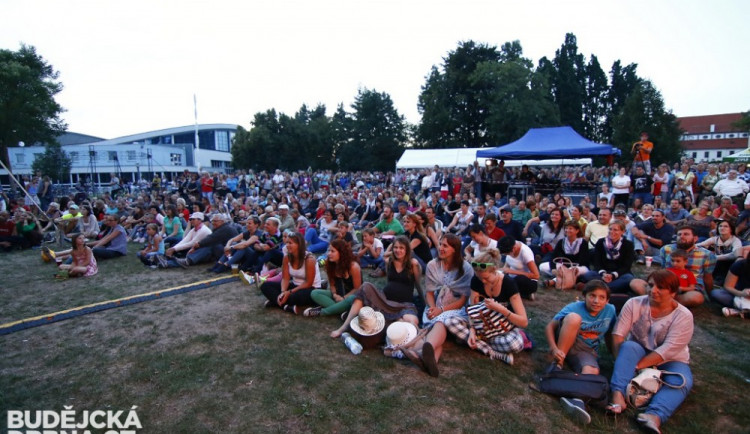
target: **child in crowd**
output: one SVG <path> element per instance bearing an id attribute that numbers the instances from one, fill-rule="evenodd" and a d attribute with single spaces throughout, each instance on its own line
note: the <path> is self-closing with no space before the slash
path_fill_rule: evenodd
<path id="1" fill-rule="evenodd" d="M 165 248 L 164 241 L 159 232 L 159 227 L 154 223 L 149 223 L 146 227 L 146 244 L 143 250 L 136 253 L 137 258 L 145 265 L 153 265 L 157 264 L 151 259 L 157 255 L 163 255 L 165 252 Z"/>
<path id="2" fill-rule="evenodd" d="M 679 280 L 679 292 L 682 293 L 696 290 L 697 281 L 694 275 L 691 271 L 686 269 L 688 258 L 688 254 L 685 250 L 677 249 L 670 253 L 671 264 L 672 266 L 666 269 L 677 276 Z"/>
<path id="3" fill-rule="evenodd" d="M 97 274 L 98 268 L 96 260 L 91 249 L 86 244 L 86 239 L 83 234 L 79 233 L 73 235 L 71 240 L 73 247 L 70 251 L 72 262 L 59 265 L 59 269 L 64 272 L 56 274 L 55 278 L 60 279 L 64 279 L 68 277 L 91 276 Z"/>
<path id="4" fill-rule="evenodd" d="M 561 369 L 565 361 L 577 373 L 598 375 L 600 371 L 598 363 L 600 345 L 608 338 L 614 326 L 616 318 L 615 307 L 609 303 L 610 291 L 607 285 L 601 280 L 591 280 L 583 288 L 584 301 L 577 301 L 567 305 L 555 315 L 545 328 L 545 333 L 553 360 L 553 369 Z M 563 397 L 560 402 L 564 409 L 577 420 L 584 424 L 590 423 L 591 417 L 586 410 L 584 402 L 580 399 Z"/>

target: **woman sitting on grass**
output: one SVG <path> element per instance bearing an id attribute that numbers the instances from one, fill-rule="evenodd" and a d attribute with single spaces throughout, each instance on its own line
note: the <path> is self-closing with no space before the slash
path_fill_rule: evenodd
<path id="1" fill-rule="evenodd" d="M 166 214 L 163 220 L 163 228 L 161 234 L 165 244 L 171 247 L 181 241 L 184 233 L 182 222 L 178 214 L 177 207 L 174 205 L 168 205 L 166 209 Z"/>
<path id="2" fill-rule="evenodd" d="M 156 263 L 152 261 L 152 258 L 158 255 L 164 255 L 165 249 L 165 243 L 160 234 L 158 226 L 154 223 L 149 223 L 146 228 L 146 237 L 147 235 L 146 246 L 142 250 L 136 253 L 136 257 L 145 265 L 156 265 Z"/>
<path id="3" fill-rule="evenodd" d="M 320 306 L 310 307 L 303 312 L 304 316 L 311 317 L 323 315 L 339 315 L 349 310 L 353 302 L 356 292 L 362 284 L 362 276 L 361 269 L 354 256 L 349 243 L 343 239 L 334 239 L 329 246 L 325 267 L 329 283 L 329 289 L 317 289 L 312 291 L 311 296 L 312 300 Z"/>
<path id="4" fill-rule="evenodd" d="M 317 260 L 313 254 L 307 251 L 304 237 L 298 233 L 293 233 L 288 236 L 286 247 L 287 252 L 283 259 L 282 266 L 282 277 L 281 282 L 267 281 L 259 288 L 266 298 L 265 307 L 278 307 L 286 311 L 296 314 L 302 313 L 297 306 L 314 305 L 311 294 L 314 289 L 321 288 L 321 278 Z"/>
<path id="5" fill-rule="evenodd" d="M 552 254 L 552 258 L 568 258 L 572 263 L 577 264 L 578 276 L 582 276 L 589 271 L 588 266 L 590 262 L 588 244 L 585 239 L 580 236 L 581 234 L 579 223 L 570 219 L 565 224 L 565 238 L 558 241 Z M 542 282 L 544 287 L 551 287 L 555 286 L 557 275 L 556 264 L 551 261 L 541 263 L 540 267 L 540 272 L 546 276 L 553 276 L 553 278 Z"/>
<path id="6" fill-rule="evenodd" d="M 610 413 L 619 414 L 626 408 L 625 391 L 631 379 L 643 368 L 656 367 L 662 370 L 681 374 L 685 382 L 684 387 L 677 387 L 684 382 L 680 375 L 662 375 L 662 380 L 675 388 L 663 385 L 653 397 L 646 408 L 637 418 L 640 425 L 651 432 L 659 432 L 660 427 L 677 409 L 687 397 L 692 387 L 693 381 L 692 374 L 689 366 L 690 358 L 688 345 L 692 338 L 694 327 L 693 316 L 689 309 L 677 302 L 675 298 L 679 290 L 679 281 L 676 275 L 667 270 L 658 270 L 648 275 L 649 294 L 632 298 L 624 305 L 612 334 L 615 363 L 610 384 L 612 393 L 611 402 L 607 409 Z"/>
<path id="7" fill-rule="evenodd" d="M 419 288 L 419 280 L 422 273 L 418 262 L 413 256 L 409 240 L 404 236 L 397 236 L 392 243 L 392 254 L 386 266 L 387 282 L 382 291 L 378 290 L 371 282 L 364 283 L 355 295 L 349 312 L 342 326 L 330 333 L 331 338 L 337 338 L 347 330 L 352 319 L 357 316 L 362 307 L 368 306 L 383 314 L 387 322 L 402 320 L 409 322 L 417 326 L 419 321 L 417 316 L 418 312 L 414 302 L 414 291 L 415 287 Z"/>
<path id="8" fill-rule="evenodd" d="M 428 263 L 426 274 L 426 295 L 425 299 L 427 306 L 423 314 L 422 321 L 425 328 L 429 330 L 420 349 L 403 349 L 404 353 L 411 361 L 434 377 L 439 375 L 438 362 L 442 353 L 442 346 L 446 338 L 447 330 L 445 324 L 450 318 L 455 317 L 468 318 L 465 307 L 471 292 L 471 280 L 474 275 L 471 265 L 462 259 L 461 239 L 453 234 L 447 234 L 442 237 L 438 251 L 438 258 L 434 259 Z"/>
<path id="9" fill-rule="evenodd" d="M 67 273 L 67 275 L 60 273 L 55 276 L 57 278 L 88 276 L 92 276 L 98 273 L 97 263 L 92 251 L 85 243 L 86 241 L 83 234 L 79 233 L 74 235 L 71 240 L 73 247 L 69 253 L 73 261 L 69 264 L 63 264 L 59 265 L 59 269 Z"/>
<path id="10" fill-rule="evenodd" d="M 474 257 L 471 265 L 474 271 L 474 275 L 471 280 L 471 294 L 470 301 L 471 305 L 484 304 L 486 308 L 502 315 L 500 321 L 503 326 L 504 331 L 485 338 L 482 330 L 476 330 L 473 321 L 462 316 L 454 316 L 447 319 L 445 325 L 449 331 L 463 341 L 467 343 L 470 348 L 477 350 L 495 360 L 501 360 L 510 365 L 514 364 L 513 354 L 523 351 L 524 341 L 520 328 L 528 326 L 528 319 L 515 280 L 508 277 L 500 270 L 502 266 L 501 255 L 497 249 L 490 249 Z"/>

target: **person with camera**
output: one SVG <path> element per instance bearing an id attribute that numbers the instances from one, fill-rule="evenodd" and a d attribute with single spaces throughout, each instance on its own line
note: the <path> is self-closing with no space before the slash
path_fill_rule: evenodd
<path id="1" fill-rule="evenodd" d="M 631 154 L 634 156 L 633 169 L 639 166 L 643 167 L 646 174 L 651 174 L 651 168 L 650 155 L 653 150 L 653 143 L 648 140 L 649 137 L 647 132 L 641 132 L 640 141 L 634 143 L 631 150 Z"/>

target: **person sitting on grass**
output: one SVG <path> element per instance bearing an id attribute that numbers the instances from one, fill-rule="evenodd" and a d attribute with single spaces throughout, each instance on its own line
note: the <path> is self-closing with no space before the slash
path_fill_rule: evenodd
<path id="1" fill-rule="evenodd" d="M 236 227 L 231 223 L 231 219 L 228 214 L 222 214 L 216 213 L 211 218 L 211 222 L 213 230 L 210 234 L 195 242 L 188 251 L 185 258 L 175 258 L 173 261 L 183 268 L 187 268 L 189 266 L 206 262 L 212 262 L 220 257 L 223 253 L 223 248 L 228 240 L 238 235 Z"/>
<path id="2" fill-rule="evenodd" d="M 742 249 L 742 242 L 738 237 L 734 235 L 734 224 L 728 220 L 719 220 L 716 227 L 717 235 L 695 245 L 713 251 L 716 256 L 716 264 L 712 274 L 714 283 L 719 286 L 722 286 L 725 278 L 730 267 L 737 259 L 741 257 Z"/>
<path id="3" fill-rule="evenodd" d="M 419 322 L 417 309 L 414 303 L 414 289 L 421 293 L 419 285 L 421 270 L 418 262 L 413 256 L 409 240 L 404 236 L 397 236 L 392 243 L 392 255 L 389 259 L 386 268 L 388 278 L 385 286 L 382 291 L 377 289 L 372 283 L 365 282 L 355 294 L 349 313 L 340 327 L 329 334 L 333 338 L 337 338 L 346 331 L 353 318 L 357 316 L 362 307 L 368 306 L 383 314 L 386 321 L 405 321 L 417 326 Z"/>
<path id="4" fill-rule="evenodd" d="M 680 283 L 679 286 L 679 290 L 678 294 L 686 293 L 695 290 L 697 282 L 695 277 L 690 271 L 686 269 L 687 262 L 689 257 L 687 252 L 680 249 L 676 249 L 670 253 L 671 266 L 666 269 L 676 275 Z"/>
<path id="5" fill-rule="evenodd" d="M 60 264 L 58 268 L 67 274 L 58 274 L 54 277 L 61 278 L 69 277 L 92 276 L 98 273 L 98 269 L 97 262 L 91 249 L 85 243 L 85 236 L 80 233 L 73 235 L 71 239 L 73 247 L 70 251 L 70 255 L 72 258 L 72 262 L 68 264 Z"/>
<path id="6" fill-rule="evenodd" d="M 569 220 L 565 222 L 565 238 L 558 241 L 552 254 L 552 258 L 568 258 L 573 264 L 577 264 L 578 276 L 582 276 L 589 271 L 588 266 L 590 263 L 590 252 L 586 240 L 581 237 L 581 230 L 578 222 L 573 220 Z M 543 287 L 552 287 L 556 285 L 557 273 L 556 264 L 552 261 L 540 263 L 540 273 L 547 276 L 553 276 L 553 279 L 543 280 Z"/>
<path id="7" fill-rule="evenodd" d="M 476 223 L 471 225 L 469 231 L 469 235 L 472 241 L 469 244 L 464 250 L 464 256 L 465 260 L 470 261 L 477 256 L 491 249 L 497 249 L 497 241 L 488 236 L 483 225 Z"/>
<path id="8" fill-rule="evenodd" d="M 376 238 L 375 230 L 372 228 L 367 228 L 362 231 L 362 237 L 363 241 L 358 250 L 356 256 L 362 269 L 369 268 L 378 268 L 384 263 L 383 248 L 383 244 L 380 239 Z"/>
<path id="9" fill-rule="evenodd" d="M 635 260 L 635 256 L 633 243 L 624 237 L 625 229 L 624 223 L 618 219 L 609 223 L 608 235 L 599 239 L 591 253 L 592 270 L 583 275 L 582 280 L 586 282 L 593 280 L 602 280 L 607 283 L 612 293 L 621 294 L 628 294 L 630 281 L 634 279 L 631 268 Z"/>
<path id="10" fill-rule="evenodd" d="M 330 243 L 325 264 L 326 275 L 328 276 L 328 289 L 317 289 L 312 291 L 311 298 L 319 306 L 307 308 L 303 313 L 305 317 L 313 317 L 323 315 L 339 315 L 349 310 L 353 302 L 356 291 L 362 286 L 362 273 L 359 265 L 354 258 L 349 243 L 342 239 L 335 239 Z"/>
<path id="11" fill-rule="evenodd" d="M 100 230 L 99 223 L 96 217 L 93 212 L 92 208 L 88 205 L 84 205 L 81 209 L 82 216 L 79 224 L 81 229 L 81 233 L 88 239 L 92 239 L 96 238 Z"/>
<path id="12" fill-rule="evenodd" d="M 281 282 L 267 281 L 260 286 L 260 290 L 266 298 L 265 307 L 277 307 L 295 314 L 301 314 L 300 306 L 312 306 L 314 302 L 311 297 L 312 290 L 321 288 L 321 278 L 317 260 L 314 255 L 306 250 L 305 238 L 300 233 L 293 233 L 288 235 L 286 246 L 286 254 L 283 259 L 282 267 L 282 277 Z"/>
<path id="13" fill-rule="evenodd" d="M 723 315 L 727 317 L 744 314 L 744 312 L 736 307 L 750 304 L 750 249 L 748 249 L 744 258 L 734 262 L 731 266 L 724 281 L 723 288 L 714 290 L 710 292 L 711 299 L 723 306 L 722 311 Z M 742 300 L 735 300 L 739 298 Z"/>
<path id="14" fill-rule="evenodd" d="M 528 318 L 515 281 L 504 274 L 501 270 L 501 255 L 497 249 L 491 248 L 474 257 L 471 263 L 474 273 L 471 282 L 470 305 L 476 305 L 482 303 L 489 309 L 502 315 L 500 320 L 502 327 L 506 331 L 488 338 L 483 335 L 481 330 L 476 330 L 474 322 L 462 316 L 452 316 L 445 321 L 445 327 L 460 340 L 468 344 L 470 348 L 477 350 L 494 360 L 500 360 L 510 365 L 514 362 L 513 354 L 521 352 L 524 348 L 524 338 L 520 329 L 528 326 Z"/>
<path id="15" fill-rule="evenodd" d="M 158 225 L 154 223 L 149 223 L 146 228 L 146 244 L 143 250 L 136 253 L 136 257 L 146 266 L 156 265 L 155 256 L 164 254 L 165 250 L 165 243 L 160 234 Z"/>
<path id="16" fill-rule="evenodd" d="M 181 220 L 175 205 L 168 205 L 166 208 L 166 214 L 163 220 L 162 230 L 161 235 L 164 241 L 164 243 L 170 247 L 180 242 L 184 235 L 184 231 Z"/>
<path id="17" fill-rule="evenodd" d="M 687 397 L 693 385 L 693 377 L 689 366 L 690 358 L 688 346 L 693 336 L 694 322 L 692 312 L 676 300 L 679 289 L 679 280 L 674 274 L 666 270 L 658 270 L 648 276 L 649 294 L 632 298 L 625 303 L 612 333 L 612 350 L 615 362 L 610 384 L 611 388 L 611 403 L 606 407 L 610 413 L 619 414 L 626 408 L 625 389 L 640 369 L 652 367 L 680 375 L 667 374 L 662 376 L 662 381 L 674 387 L 663 386 L 655 393 L 645 409 L 637 417 L 638 424 L 650 432 L 660 433 L 660 427 L 677 409 Z"/>
<path id="18" fill-rule="evenodd" d="M 461 239 L 456 235 L 448 233 L 441 238 L 437 258 L 428 263 L 425 280 L 426 284 L 426 295 L 425 300 L 427 305 L 422 317 L 423 326 L 429 330 L 420 348 L 414 349 L 404 349 L 404 354 L 418 366 L 434 377 L 439 376 L 438 363 L 442 353 L 442 347 L 447 335 L 446 321 L 455 316 L 467 318 L 467 313 L 465 308 L 471 292 L 471 280 L 474 275 L 471 265 L 462 259 Z"/>
<path id="19" fill-rule="evenodd" d="M 605 338 L 609 341 L 611 331 L 615 323 L 616 315 L 614 306 L 608 303 L 610 296 L 610 291 L 606 283 L 600 280 L 591 280 L 584 287 L 582 293 L 585 301 L 577 301 L 567 305 L 555 315 L 545 328 L 545 333 L 553 361 L 553 369 L 562 369 L 565 361 L 575 373 L 599 375 L 600 371 L 598 360 L 600 355 L 599 349 Z M 582 400 L 576 398 L 562 397 L 560 401 L 563 408 L 577 420 L 584 424 L 590 423 L 591 419 Z"/>
<path id="20" fill-rule="evenodd" d="M 250 216 L 245 222 L 246 230 L 240 234 L 228 240 L 224 247 L 224 253 L 208 271 L 216 273 L 221 273 L 231 270 L 232 264 L 242 264 L 248 255 L 247 255 L 255 245 L 260 243 L 260 239 L 263 234 L 259 229 L 260 223 L 260 219 L 256 216 Z"/>
<path id="21" fill-rule="evenodd" d="M 540 275 L 532 250 L 527 245 L 517 241 L 512 236 L 504 236 L 498 243 L 498 249 L 505 257 L 505 265 L 502 271 L 507 275 L 515 280 L 522 297 L 531 301 L 535 300 L 535 292 L 537 291 L 538 281 Z"/>
<path id="22" fill-rule="evenodd" d="M 671 252 L 677 249 L 685 250 L 689 254 L 686 267 L 695 277 L 696 283 L 694 291 L 678 292 L 676 298 L 679 303 L 689 308 L 700 306 L 705 300 L 704 292 L 710 292 L 713 288 L 713 272 L 716 262 L 716 257 L 714 253 L 702 247 L 696 246 L 695 228 L 685 225 L 677 228 L 677 238 L 676 243 L 665 245 L 660 251 L 661 260 L 667 268 L 671 267 Z M 645 281 L 641 279 L 633 279 L 629 286 L 635 294 L 643 295 L 647 293 L 648 287 Z"/>
<path id="23" fill-rule="evenodd" d="M 195 212 L 190 215 L 190 228 L 180 242 L 165 251 L 165 256 L 170 259 L 174 258 L 179 252 L 188 251 L 201 240 L 212 233 L 211 229 L 204 224 L 204 214 L 201 212 Z M 165 261 L 160 261 L 160 266 L 163 268 L 168 268 L 170 264 Z M 179 266 L 176 262 L 171 266 Z"/>

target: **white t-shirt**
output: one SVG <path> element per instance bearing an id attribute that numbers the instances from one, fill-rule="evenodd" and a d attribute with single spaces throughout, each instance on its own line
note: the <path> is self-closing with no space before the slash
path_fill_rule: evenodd
<path id="1" fill-rule="evenodd" d="M 629 187 L 631 180 L 629 176 L 626 175 L 622 176 L 618 175 L 612 178 L 612 192 L 615 194 L 629 194 Z M 628 187 L 616 187 L 619 185 L 626 185 L 627 183 Z"/>
<path id="2" fill-rule="evenodd" d="M 527 265 L 530 262 L 534 262 L 534 252 L 526 245 L 520 242 L 521 248 L 517 258 L 515 258 L 510 255 L 505 256 L 506 265 L 511 268 L 518 271 L 531 272 Z"/>
<path id="3" fill-rule="evenodd" d="M 489 249 L 497 249 L 497 241 L 490 238 L 490 241 L 487 247 L 482 247 L 476 242 L 472 240 L 470 243 L 470 246 L 472 250 L 472 256 L 473 258 L 486 251 Z"/>

